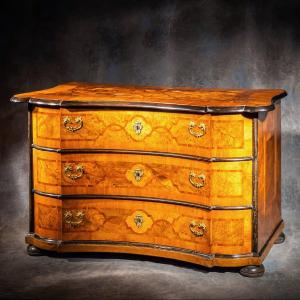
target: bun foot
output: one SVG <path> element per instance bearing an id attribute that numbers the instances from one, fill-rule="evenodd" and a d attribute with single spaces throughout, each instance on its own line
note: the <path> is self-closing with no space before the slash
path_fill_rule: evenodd
<path id="1" fill-rule="evenodd" d="M 285 240 L 285 234 L 282 232 L 278 237 L 276 241 L 275 240 L 275 244 L 282 244 Z"/>
<path id="2" fill-rule="evenodd" d="M 38 248 L 33 245 L 28 245 L 27 247 L 27 251 L 28 255 L 33 256 L 39 256 L 43 255 L 42 251 Z"/>
<path id="3" fill-rule="evenodd" d="M 262 277 L 265 271 L 265 269 L 263 265 L 256 266 L 254 265 L 249 265 L 251 266 L 246 266 L 240 269 L 240 274 L 246 277 L 256 278 L 257 277 Z"/>

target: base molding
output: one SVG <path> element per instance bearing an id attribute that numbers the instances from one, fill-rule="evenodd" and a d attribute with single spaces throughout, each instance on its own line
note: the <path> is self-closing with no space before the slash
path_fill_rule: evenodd
<path id="1" fill-rule="evenodd" d="M 261 265 L 266 256 L 277 239 L 283 230 L 284 226 L 282 221 L 277 227 L 267 244 L 263 247 L 263 251 L 258 255 L 254 253 L 230 255 L 210 254 L 201 253 L 183 249 L 157 245 L 137 243 L 105 241 L 64 241 L 44 238 L 32 233 L 27 234 L 25 239 L 28 244 L 44 250 L 54 251 L 59 253 L 86 252 L 96 252 L 121 253 L 143 255 L 153 256 L 184 261 L 208 267 L 220 266 L 227 267 L 257 266 Z"/>

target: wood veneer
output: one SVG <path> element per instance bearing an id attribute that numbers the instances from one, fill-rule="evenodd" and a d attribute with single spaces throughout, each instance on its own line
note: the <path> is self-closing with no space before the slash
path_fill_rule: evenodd
<path id="1" fill-rule="evenodd" d="M 137 196 L 171 199 L 213 206 L 252 206 L 252 161 L 232 162 L 205 162 L 158 156 L 132 155 L 108 154 L 62 154 L 33 149 L 33 166 L 34 189 L 48 193 L 59 194 L 86 194 L 90 195 L 97 194 Z M 197 188 L 190 183 L 189 176 L 191 171 L 198 175 L 205 175 L 204 187 Z M 67 176 L 76 174 L 76 166 L 82 166 L 84 171 L 82 177 L 74 180 Z M 140 170 L 144 173 L 138 181 L 134 176 L 135 170 Z M 64 172 L 65 166 L 71 166 L 73 171 L 69 173 Z"/>
<path id="2" fill-rule="evenodd" d="M 87 109 L 82 110 L 74 109 L 63 109 L 59 110 L 37 107 L 32 112 L 33 136 L 33 143 L 40 146 L 53 148 L 70 149 L 129 149 L 134 150 L 168 152 L 204 157 L 252 157 L 252 119 L 241 115 L 224 115 L 220 116 L 208 115 L 183 114 L 160 112 L 155 113 L 147 111 L 118 111 L 112 110 L 98 111 Z M 80 116 L 82 120 L 82 128 L 74 132 L 67 130 L 63 121 L 67 116 L 73 120 Z M 201 133 L 197 125 L 205 124 L 205 133 L 201 138 L 197 137 L 189 132 L 189 122 L 194 122 L 196 126 L 192 133 Z M 134 122 L 141 122 L 143 127 L 139 135 L 134 132 Z"/>
<path id="3" fill-rule="evenodd" d="M 178 109 L 183 109 L 188 106 L 192 108 L 204 109 L 208 112 L 216 107 L 215 112 L 219 112 L 223 113 L 222 109 L 228 108 L 228 111 L 238 112 L 249 111 L 254 112 L 274 109 L 274 102 L 287 95 L 285 91 L 281 89 L 260 89 L 255 90 L 245 89 L 207 89 L 177 88 L 169 88 L 126 86 L 104 85 L 73 82 L 54 87 L 49 89 L 15 95 L 11 100 L 15 102 L 29 102 L 29 103 L 55 107 L 56 106 L 99 106 L 105 107 L 110 106 L 119 107 L 126 106 L 131 107 L 144 105 L 153 108 L 157 105 L 167 108 L 175 107 Z"/>
<path id="4" fill-rule="evenodd" d="M 117 201 L 108 199 L 94 200 L 56 200 L 35 194 L 35 232 L 41 236 L 46 236 L 53 239 L 60 239 L 66 241 L 103 240 L 132 242 L 150 244 L 155 244 L 193 250 L 202 253 L 243 254 L 251 252 L 252 235 L 251 228 L 251 210 L 219 211 L 204 211 L 200 209 L 168 204 L 127 200 Z M 63 214 L 68 211 L 75 213 L 79 211 L 85 215 L 81 225 L 73 226 L 62 222 Z M 194 236 L 189 227 L 192 221 L 205 224 L 206 228 L 203 236 Z M 139 228 L 134 220 L 137 215 L 142 215 L 144 222 Z"/>
<path id="5" fill-rule="evenodd" d="M 69 83 L 45 90 L 16 95 L 11 101 L 29 103 L 29 130 L 32 170 L 31 181 L 30 232 L 26 237 L 26 242 L 32 245 L 29 252 L 34 253 L 34 247 L 61 252 L 88 251 L 132 253 L 165 257 L 187 261 L 207 266 L 260 266 L 271 248 L 282 232 L 284 224 L 281 218 L 280 137 L 280 99 L 287 94 L 284 90 L 247 90 L 135 87 Z M 241 274 L 247 276 L 262 276 L 263 266 L 243 268 Z"/>

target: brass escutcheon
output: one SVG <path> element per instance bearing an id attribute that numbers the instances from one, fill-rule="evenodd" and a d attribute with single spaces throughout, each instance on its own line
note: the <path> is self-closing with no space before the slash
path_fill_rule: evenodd
<path id="1" fill-rule="evenodd" d="M 190 230 L 195 236 L 199 237 L 203 236 L 206 230 L 206 228 L 205 224 L 201 223 L 197 223 L 197 222 L 193 220 L 193 222 L 192 220 L 189 226 Z"/>
<path id="2" fill-rule="evenodd" d="M 202 188 L 205 184 L 205 180 L 206 178 L 204 174 L 199 174 L 198 176 L 195 172 L 191 171 L 189 175 L 189 180 L 191 184 L 195 187 L 199 189 L 200 188 Z M 195 182 L 195 180 L 196 179 L 200 182 Z"/>
<path id="3" fill-rule="evenodd" d="M 67 116 L 63 118 L 63 124 L 66 129 L 71 132 L 74 132 L 82 128 L 83 126 L 83 121 L 81 116 L 75 117 L 73 121 L 72 118 L 68 116 Z M 74 125 L 75 123 L 75 127 Z"/>
<path id="4" fill-rule="evenodd" d="M 205 135 L 206 131 L 206 127 L 204 123 L 201 123 L 197 125 L 194 121 L 191 121 L 189 124 L 189 125 L 188 129 L 190 134 L 197 138 L 199 138 Z M 195 127 L 199 129 L 199 132 L 196 132 L 194 131 Z"/>
<path id="5" fill-rule="evenodd" d="M 142 178 L 144 174 L 144 171 L 141 169 L 135 169 L 133 172 L 134 177 L 137 182 L 141 181 Z"/>
<path id="6" fill-rule="evenodd" d="M 138 214 L 134 217 L 134 221 L 137 227 L 140 228 L 142 225 L 144 221 L 143 216 L 139 214 Z"/>
<path id="7" fill-rule="evenodd" d="M 134 122 L 133 127 L 134 130 L 137 135 L 140 135 L 142 133 L 143 125 L 141 121 L 138 120 Z"/>
<path id="8" fill-rule="evenodd" d="M 64 222 L 72 227 L 77 227 L 81 225 L 83 225 L 85 217 L 85 213 L 83 211 L 79 210 L 65 210 L 64 213 Z"/>
<path id="9" fill-rule="evenodd" d="M 82 177 L 84 173 L 84 169 L 82 165 L 77 165 L 74 171 L 72 165 L 68 164 L 64 166 L 64 172 L 65 176 L 66 176 L 71 179 L 74 180 L 78 179 Z"/>

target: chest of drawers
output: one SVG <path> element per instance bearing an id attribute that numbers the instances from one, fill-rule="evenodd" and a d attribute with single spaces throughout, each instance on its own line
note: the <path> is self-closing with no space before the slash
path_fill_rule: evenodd
<path id="1" fill-rule="evenodd" d="M 29 255 L 41 254 L 43 249 L 61 252 L 116 252 L 157 256 L 181 260 L 209 267 L 217 266 L 241 267 L 241 275 L 253 277 L 261 276 L 264 272 L 263 261 L 274 243 L 281 243 L 284 239 L 280 197 L 280 157 L 281 153 L 280 132 L 280 99 L 286 95 L 285 90 L 241 90 L 135 87 L 71 83 L 48 89 L 14 96 L 10 101 L 28 103 L 30 151 L 30 226 L 26 239 Z"/>

